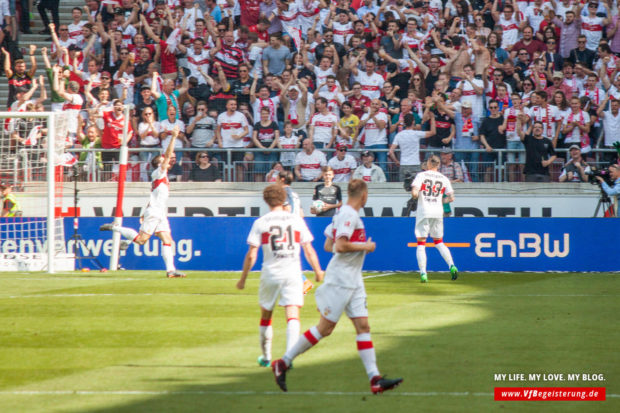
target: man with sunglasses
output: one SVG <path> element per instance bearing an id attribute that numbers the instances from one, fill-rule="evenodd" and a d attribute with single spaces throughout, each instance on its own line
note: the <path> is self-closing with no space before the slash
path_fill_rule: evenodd
<path id="1" fill-rule="evenodd" d="M 587 43 L 587 37 L 583 34 L 578 37 L 577 42 L 577 47 L 571 50 L 569 54 L 568 61 L 572 62 L 574 65 L 579 64 L 586 68 L 590 70 L 592 69 L 595 56 L 594 50 L 591 50 L 586 47 Z"/>
<path id="2" fill-rule="evenodd" d="M 499 109 L 499 102 L 493 99 L 488 104 L 490 115 L 484 118 L 479 129 L 479 135 L 481 144 L 487 152 L 482 155 L 482 161 L 486 166 L 485 182 L 493 181 L 493 169 L 497 159 L 497 152 L 494 152 L 495 149 L 506 149 L 506 133 L 500 128 L 503 124 L 504 119 Z"/>
<path id="3" fill-rule="evenodd" d="M 610 17 L 600 17 L 596 14 L 599 7 L 599 2 L 593 1 L 587 4 L 587 16 L 582 16 L 581 32 L 587 39 L 585 47 L 591 51 L 595 51 L 603 35 L 603 27 L 610 23 Z M 602 3 L 606 11 L 606 16 L 612 16 L 608 6 L 604 1 Z M 577 6 L 580 13 L 584 6 L 584 5 Z"/>
<path id="4" fill-rule="evenodd" d="M 333 182 L 349 182 L 351 178 L 351 174 L 357 168 L 357 162 L 352 155 L 347 154 L 347 146 L 340 142 L 336 147 L 335 156 L 329 160 L 327 166 L 332 168 L 334 173 Z"/>

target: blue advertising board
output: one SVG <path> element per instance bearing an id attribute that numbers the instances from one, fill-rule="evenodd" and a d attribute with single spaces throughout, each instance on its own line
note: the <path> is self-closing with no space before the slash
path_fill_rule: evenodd
<path id="1" fill-rule="evenodd" d="M 449 218 L 444 220 L 444 242 L 449 246 L 459 271 L 620 271 L 620 245 L 617 241 L 620 230 L 620 219 L 544 218 Z M 255 218 L 171 217 L 170 222 L 175 243 L 175 261 L 178 268 L 184 270 L 240 270 L 247 250 L 246 238 Z M 415 218 L 363 218 L 367 233 L 377 244 L 376 252 L 367 255 L 364 268 L 370 271 L 417 271 L 416 241 L 413 233 Z M 84 243 L 80 248 L 82 255 L 94 255 L 107 267 L 112 244 L 110 232 L 99 232 L 99 226 L 111 220 L 108 218 L 81 218 L 79 234 L 84 238 Z M 125 269 L 146 270 L 164 270 L 163 262 L 160 256 L 161 243 L 155 236 L 144 247 L 134 244 L 120 257 L 120 263 Z M 324 237 L 323 232 L 331 218 L 306 218 L 306 222 L 315 238 L 314 245 L 323 267 L 327 265 L 331 254 L 323 250 Z M 428 271 L 446 271 L 447 267 L 429 238 L 427 242 Z M 69 251 L 73 249 L 71 218 L 66 218 L 65 228 Z M 139 218 L 124 218 L 124 225 L 138 229 Z M 260 269 L 260 256 L 254 269 Z M 304 268 L 310 269 L 305 261 Z"/>

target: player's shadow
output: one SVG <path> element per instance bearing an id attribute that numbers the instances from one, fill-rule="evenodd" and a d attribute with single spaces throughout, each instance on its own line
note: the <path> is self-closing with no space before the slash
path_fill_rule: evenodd
<path id="1" fill-rule="evenodd" d="M 546 294 L 554 277 L 539 278 L 539 282 L 532 278 L 529 286 L 520 288 L 523 283 L 506 281 L 501 288 L 479 289 L 476 294 L 458 299 L 427 301 L 402 306 L 405 311 L 395 314 L 383 310 L 394 303 L 371 302 L 371 322 L 379 369 L 393 377 L 402 376 L 405 380 L 401 387 L 381 397 L 371 395 L 362 364 L 357 355 L 354 331 L 344 318 L 332 336 L 323 340 L 314 348 L 296 359 L 294 368 L 288 372 L 289 394 L 282 394 L 274 382 L 270 369 L 255 367 L 233 377 L 222 371 L 210 376 L 206 368 L 204 381 L 211 384 L 181 384 L 172 380 L 162 393 L 143 397 L 137 400 L 93 410 L 100 413 L 190 411 L 225 412 L 265 411 L 274 412 L 401 412 L 419 411 L 426 412 L 488 411 L 511 407 L 518 411 L 531 410 L 583 412 L 592 407 L 576 402 L 494 402 L 493 389 L 497 386 L 568 386 L 566 382 L 528 383 L 495 382 L 494 375 L 498 373 L 612 372 L 618 369 L 608 364 L 611 359 L 618 360 L 614 343 L 600 339 L 613 333 L 612 329 L 584 334 L 575 328 L 601 325 L 600 317 L 609 318 L 611 327 L 613 316 L 602 311 L 612 301 L 593 298 L 570 299 L 570 294 Z M 597 411 L 616 411 L 615 399 L 592 406 Z M 256 351 L 251 354 L 239 354 L 238 363 L 255 366 Z M 597 357 L 583 357 L 585 348 L 597 351 Z M 371 296 L 373 287 L 370 281 L 366 286 Z M 219 355 L 213 354 L 206 356 L 216 361 Z M 446 275 L 436 282 L 449 282 Z M 410 285 L 408 290 L 424 288 Z M 285 340 L 281 332 L 276 340 Z M 165 378 L 152 378 L 161 382 Z M 312 324 L 304 320 L 304 326 Z"/>

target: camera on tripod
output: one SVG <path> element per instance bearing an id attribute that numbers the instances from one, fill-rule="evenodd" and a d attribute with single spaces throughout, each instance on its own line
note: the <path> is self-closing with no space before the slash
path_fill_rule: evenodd
<path id="1" fill-rule="evenodd" d="M 612 177 L 611 177 L 608 169 L 599 169 L 595 167 L 591 167 L 590 171 L 585 172 L 588 177 L 589 175 L 589 182 L 594 185 L 596 184 L 600 186 L 602 185 L 600 181 L 595 177 L 601 177 L 609 186 L 613 186 L 614 184 Z"/>
<path id="2" fill-rule="evenodd" d="M 411 194 L 411 187 L 417 173 L 415 172 L 406 172 L 404 178 L 403 187 L 406 192 Z M 417 204 L 418 200 L 412 197 L 407 202 L 405 213 L 404 216 L 408 217 L 411 213 L 417 211 Z"/>

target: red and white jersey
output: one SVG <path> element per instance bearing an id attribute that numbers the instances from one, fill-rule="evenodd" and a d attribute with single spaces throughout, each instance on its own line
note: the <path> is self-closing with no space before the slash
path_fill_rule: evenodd
<path id="1" fill-rule="evenodd" d="M 127 46 L 133 43 L 133 37 L 137 34 L 137 30 L 134 26 L 130 24 L 123 30 L 122 39 L 122 46 L 128 47 Z M 119 27 L 120 30 L 123 27 Z"/>
<path id="2" fill-rule="evenodd" d="M 133 104 L 134 100 L 134 93 L 135 79 L 133 74 L 129 74 L 125 72 L 119 77 L 119 70 L 113 74 L 113 86 L 115 89 L 117 96 L 122 96 L 123 89 L 127 88 L 127 93 L 126 98 L 124 102 L 126 104 Z"/>
<path id="3" fill-rule="evenodd" d="M 77 24 L 72 23 L 68 25 L 69 37 L 74 40 L 76 44 L 80 44 L 83 40 L 82 29 L 83 25 L 87 23 L 86 21 L 81 21 Z"/>
<path id="4" fill-rule="evenodd" d="M 333 32 L 333 39 L 334 43 L 339 43 L 344 46 L 346 46 L 353 35 L 354 34 L 353 25 L 351 22 L 345 23 L 347 24 L 342 24 L 337 21 L 332 22 Z"/>
<path id="5" fill-rule="evenodd" d="M 525 13 L 526 10 L 529 5 L 529 1 L 527 0 L 516 0 L 517 9 L 522 13 Z"/>
<path id="6" fill-rule="evenodd" d="M 563 125 L 567 125 L 573 122 L 576 122 L 580 125 L 585 125 L 590 122 L 590 117 L 588 113 L 581 110 L 576 115 L 572 111 L 563 119 Z M 564 142 L 572 144 L 575 143 L 579 145 L 582 141 L 588 134 L 582 132 L 577 126 L 572 131 L 567 134 L 566 135 Z"/>
<path id="7" fill-rule="evenodd" d="M 347 288 L 354 288 L 363 287 L 362 271 L 365 255 L 365 251 L 357 251 L 355 252 L 334 253 L 325 271 L 325 284 L 341 286 Z M 347 204 L 341 207 L 339 211 L 334 216 L 332 220 L 332 237 L 335 243 L 341 237 L 346 238 L 350 243 L 362 244 L 366 243 L 366 234 L 363 222 L 356 210 Z"/>
<path id="8" fill-rule="evenodd" d="M 387 145 L 387 132 L 388 118 L 385 112 L 379 112 L 375 115 L 375 119 L 386 122 L 383 129 L 379 129 L 377 125 L 373 119 L 369 120 L 364 127 L 364 134 L 365 138 L 364 143 L 365 146 L 383 144 Z M 370 118 L 370 113 L 366 113 L 362 116 L 361 121 L 363 121 Z"/>
<path id="9" fill-rule="evenodd" d="M 503 112 L 504 119 L 506 119 L 506 137 L 508 141 L 521 141 L 519 136 L 516 128 L 517 120 L 517 116 L 524 112 L 514 107 L 509 108 L 505 108 Z M 523 125 L 524 130 L 526 129 L 526 125 Z"/>
<path id="10" fill-rule="evenodd" d="M 261 120 L 260 112 L 263 107 L 268 107 L 270 110 L 270 120 L 276 122 L 277 122 L 277 111 L 280 100 L 279 96 L 275 96 L 277 97 L 272 97 L 264 100 L 257 97 L 251 105 L 253 109 L 253 115 L 254 119 Z"/>
<path id="11" fill-rule="evenodd" d="M 324 114 L 317 112 L 313 116 L 309 124 L 314 127 L 313 140 L 315 142 L 319 142 L 327 144 L 331 141 L 333 134 L 334 129 L 338 122 L 338 117 L 334 114 L 330 112 Z"/>
<path id="12" fill-rule="evenodd" d="M 67 40 L 58 39 L 59 43 L 62 48 L 67 48 L 72 45 L 77 44 L 76 40 L 73 39 L 69 37 Z M 52 42 L 51 49 L 51 54 L 58 52 L 58 54 L 57 59 L 59 64 L 64 65 L 63 61 L 62 60 L 61 52 L 57 50 L 56 44 Z"/>
<path id="13" fill-rule="evenodd" d="M 551 5 L 548 3 L 543 4 L 539 7 L 532 3 L 527 8 L 524 13 L 530 25 L 533 29 L 535 34 L 539 31 L 541 22 L 544 20 L 544 14 L 546 10 L 551 8 Z"/>
<path id="14" fill-rule="evenodd" d="M 168 147 L 171 141 L 173 129 L 177 126 L 180 132 L 185 133 L 185 124 L 181 120 L 177 119 L 173 122 L 171 122 L 167 119 L 160 122 L 161 132 L 166 134 L 161 140 L 161 145 L 165 152 Z M 175 149 L 179 148 L 183 148 L 183 143 L 180 139 L 176 139 L 174 144 Z"/>
<path id="15" fill-rule="evenodd" d="M 261 217 L 254 222 L 247 239 L 249 246 L 262 247 L 263 257 L 261 279 L 280 280 L 292 277 L 299 277 L 301 270 L 300 252 L 302 244 L 311 243 L 314 239 L 305 222 L 299 215 L 283 211 L 272 211 Z"/>
<path id="16" fill-rule="evenodd" d="M 63 105 L 63 112 L 68 112 L 68 133 L 77 133 L 78 127 L 78 118 L 84 102 L 83 98 L 79 94 L 70 94 L 70 100 L 66 100 Z"/>
<path id="17" fill-rule="evenodd" d="M 290 137 L 286 137 L 285 134 L 282 134 L 279 139 L 279 144 L 282 149 L 288 149 L 291 151 L 280 152 L 280 162 L 286 167 L 294 166 L 295 158 L 295 153 L 294 151 L 297 147 L 299 140 L 299 136 L 294 133 L 292 133 Z"/>
<path id="18" fill-rule="evenodd" d="M 593 90 L 587 88 L 583 89 L 579 95 L 580 97 L 584 96 L 588 97 L 591 101 L 591 105 L 595 110 L 605 98 L 606 94 L 601 88 L 595 87 L 595 89 Z"/>
<path id="19" fill-rule="evenodd" d="M 293 29 L 299 29 L 297 22 L 298 10 L 297 6 L 293 1 L 288 4 L 288 10 L 279 10 L 277 7 L 273 12 L 274 15 L 277 16 L 286 32 L 293 33 Z"/>
<path id="20" fill-rule="evenodd" d="M 541 122 L 544 126 L 542 136 L 550 139 L 554 139 L 556 128 L 556 122 L 561 120 L 559 116 L 558 109 L 557 107 L 549 105 L 545 108 L 538 106 L 534 106 L 529 109 L 530 110 L 525 112 L 530 118 L 532 122 L 537 121 Z"/>
<path id="21" fill-rule="evenodd" d="M 204 73 L 208 73 L 209 69 L 210 56 L 208 51 L 203 49 L 200 53 L 196 53 L 193 47 L 187 49 L 187 55 L 188 68 L 190 71 L 190 75 L 196 78 L 199 84 L 205 84 L 206 80 L 198 70 L 199 67 Z"/>
<path id="22" fill-rule="evenodd" d="M 382 76 L 377 73 L 373 73 L 369 76 L 366 72 L 359 71 L 357 77 L 356 75 L 355 80 L 361 84 L 362 88 L 362 94 L 366 96 L 371 99 L 376 99 L 380 98 L 381 94 L 381 90 L 384 84 L 384 80 Z"/>
<path id="23" fill-rule="evenodd" d="M 443 194 L 448 195 L 454 192 L 449 179 L 438 171 L 423 171 L 417 174 L 412 184 L 412 188 L 417 188 L 419 192 L 418 201 L 418 205 L 416 215 L 416 220 L 426 218 L 443 218 Z"/>
<path id="24" fill-rule="evenodd" d="M 160 139 L 159 137 L 162 131 L 162 129 L 159 122 L 155 121 L 152 127 L 146 122 L 141 122 L 138 126 L 138 133 L 140 136 L 148 131 L 147 135 L 140 139 L 140 144 L 146 146 L 154 146 L 160 144 Z"/>
<path id="25" fill-rule="evenodd" d="M 519 24 L 513 16 L 510 20 L 506 20 L 502 12 L 499 18 L 498 23 L 502 30 L 502 42 L 501 47 L 505 49 L 509 46 L 513 45 L 518 41 L 519 37 Z"/>
<path id="26" fill-rule="evenodd" d="M 616 56 L 614 55 L 610 55 L 610 60 L 607 64 L 606 69 L 607 76 L 611 79 L 614 72 L 618 67 L 619 65 L 618 63 L 620 59 Z M 598 59 L 594 67 L 594 70 L 597 74 L 601 68 L 603 64 L 603 60 L 602 59 Z"/>
<path id="27" fill-rule="evenodd" d="M 352 172 L 357 168 L 357 163 L 354 157 L 348 154 L 341 160 L 336 156 L 332 157 L 328 162 L 328 166 L 330 166 L 334 171 L 334 182 L 349 182 L 351 177 Z"/>
<path id="28" fill-rule="evenodd" d="M 440 16 L 440 12 L 444 11 L 443 10 L 443 4 L 441 0 L 430 0 L 430 3 L 428 8 L 428 12 L 433 16 L 435 20 L 438 20 Z"/>
<path id="29" fill-rule="evenodd" d="M 167 174 L 167 170 L 164 170 L 160 167 L 159 167 L 153 171 L 151 175 L 151 190 L 150 199 L 148 207 L 157 210 L 165 215 L 167 211 L 167 202 L 169 195 L 169 180 Z"/>
<path id="30" fill-rule="evenodd" d="M 315 16 L 319 13 L 319 1 L 313 0 L 296 0 L 296 3 L 299 13 L 297 17 L 297 22 L 301 31 L 303 35 L 307 34 L 307 31 L 312 27 L 314 20 Z"/>
<path id="31" fill-rule="evenodd" d="M 482 118 L 484 110 L 483 103 L 483 95 L 478 95 L 473 87 L 471 83 L 473 83 L 480 88 L 484 89 L 484 84 L 482 80 L 473 78 L 471 82 L 467 80 L 462 80 L 457 84 L 457 88 L 459 88 L 462 90 L 462 94 L 461 103 L 466 102 L 470 102 L 472 106 L 472 113 L 475 118 Z"/>
<path id="32" fill-rule="evenodd" d="M 596 51 L 600 41 L 602 37 L 603 29 L 603 18 L 595 16 L 596 17 L 581 16 L 581 34 L 586 36 L 586 48 L 587 48 L 593 51 Z"/>
<path id="33" fill-rule="evenodd" d="M 416 32 L 411 36 L 406 33 L 403 34 L 401 38 L 401 45 L 407 44 L 412 51 L 416 51 L 420 46 L 423 36 Z M 410 59 L 407 50 L 403 47 L 403 59 Z"/>
<path id="34" fill-rule="evenodd" d="M 620 90 L 613 85 L 607 90 L 607 95 L 611 101 L 612 98 L 613 99 L 620 99 Z"/>
<path id="35" fill-rule="evenodd" d="M 316 77 L 316 84 L 317 86 L 325 83 L 328 75 L 336 76 L 332 69 L 331 67 L 326 70 L 322 70 L 319 66 L 315 66 L 314 68 L 314 72 Z"/>
<path id="36" fill-rule="evenodd" d="M 226 111 L 220 114 L 217 119 L 217 123 L 220 127 L 223 148 L 237 148 L 244 147 L 243 139 L 234 140 L 231 135 L 240 135 L 242 132 L 245 126 L 249 126 L 246 117 L 240 112 L 236 111 L 230 116 Z"/>
<path id="37" fill-rule="evenodd" d="M 497 99 L 497 92 L 496 87 L 493 82 L 489 82 L 486 89 L 485 90 L 485 96 L 486 106 L 488 107 L 489 103 L 491 99 Z M 508 97 L 512 93 L 512 89 L 510 85 L 504 82 L 503 84 L 507 87 L 507 93 Z"/>
<path id="38" fill-rule="evenodd" d="M 573 94 L 573 95 L 578 96 L 580 91 L 581 85 L 579 81 L 574 76 L 571 78 L 564 78 L 563 80 L 563 84 L 567 85 L 571 90 Z"/>
<path id="39" fill-rule="evenodd" d="M 327 165 L 326 155 L 321 151 L 315 149 L 311 154 L 308 154 L 304 151 L 298 153 L 295 158 L 295 166 L 300 165 L 300 172 L 302 180 L 306 181 L 310 181 L 320 176 L 323 168 Z"/>
<path id="40" fill-rule="evenodd" d="M 329 111 L 336 115 L 336 117 L 340 118 L 340 105 L 346 100 L 343 94 L 339 92 L 336 86 L 332 91 L 328 91 L 324 89 L 319 92 L 319 96 L 325 98 L 328 102 L 327 106 Z"/>

